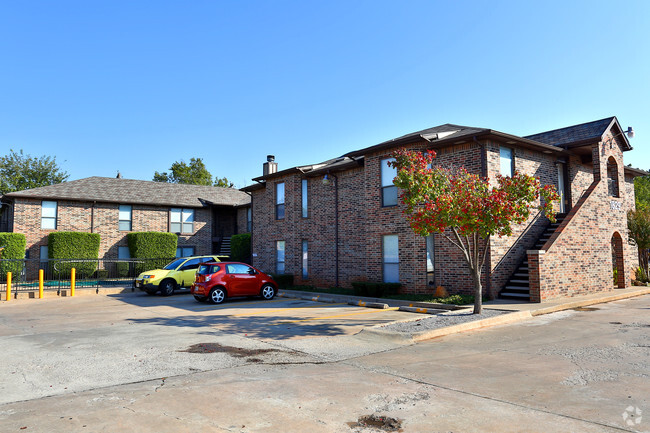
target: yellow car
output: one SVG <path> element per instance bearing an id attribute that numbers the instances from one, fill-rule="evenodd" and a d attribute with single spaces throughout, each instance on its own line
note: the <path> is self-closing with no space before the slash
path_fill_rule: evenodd
<path id="1" fill-rule="evenodd" d="M 196 256 L 179 258 L 168 264 L 162 269 L 155 269 L 141 273 L 134 281 L 134 286 L 147 293 L 152 295 L 160 291 L 163 296 L 168 296 L 174 293 L 175 290 L 182 287 L 190 287 L 195 280 L 195 275 L 201 263 L 214 261 L 219 262 L 221 256 L 208 255 L 204 256 Z"/>

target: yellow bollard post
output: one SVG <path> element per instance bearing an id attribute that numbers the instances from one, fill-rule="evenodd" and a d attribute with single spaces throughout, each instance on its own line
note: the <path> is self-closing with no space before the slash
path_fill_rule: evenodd
<path id="1" fill-rule="evenodd" d="M 11 299 L 11 286 L 12 274 L 11 272 L 7 272 L 7 276 L 6 295 L 6 301 L 10 301 Z"/>
<path id="2" fill-rule="evenodd" d="M 76 270 L 77 269 L 73 268 L 71 270 L 71 291 L 70 293 L 71 297 L 75 296 L 75 284 Z"/>
<path id="3" fill-rule="evenodd" d="M 43 295 L 44 285 L 44 271 L 43 269 L 39 269 L 39 299 L 42 299 L 44 294 Z"/>

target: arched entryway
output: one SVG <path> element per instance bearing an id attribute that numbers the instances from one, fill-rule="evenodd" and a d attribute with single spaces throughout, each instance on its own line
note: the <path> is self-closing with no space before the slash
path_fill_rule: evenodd
<path id="1" fill-rule="evenodd" d="M 614 272 L 615 278 L 614 285 L 619 288 L 626 288 L 625 275 L 625 269 L 624 258 L 623 241 L 621 236 L 619 232 L 614 232 L 611 239 L 612 257 L 612 261 Z"/>

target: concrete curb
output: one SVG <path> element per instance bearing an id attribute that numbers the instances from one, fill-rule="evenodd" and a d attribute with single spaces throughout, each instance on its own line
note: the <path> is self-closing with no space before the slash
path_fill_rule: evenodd
<path id="1" fill-rule="evenodd" d="M 369 308 L 384 309 L 388 309 L 390 305 L 383 303 L 370 302 L 358 301 L 349 301 L 348 304 L 349 305 L 364 307 Z"/>
<path id="2" fill-rule="evenodd" d="M 400 308 L 399 306 L 399 311 L 403 311 L 407 312 L 425 314 L 438 314 L 447 312 L 448 310 L 439 309 L 431 308 L 426 308 L 401 306 Z"/>
<path id="3" fill-rule="evenodd" d="M 620 300 L 627 299 L 648 294 L 650 294 L 650 288 L 643 289 L 640 289 L 633 292 L 614 294 L 597 298 L 574 301 L 537 309 L 531 311 L 532 316 L 537 316 L 575 308 L 604 303 L 612 302 Z"/>

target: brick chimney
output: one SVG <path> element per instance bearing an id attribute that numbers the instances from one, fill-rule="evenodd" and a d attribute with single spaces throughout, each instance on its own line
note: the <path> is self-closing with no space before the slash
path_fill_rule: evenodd
<path id="1" fill-rule="evenodd" d="M 267 155 L 267 162 L 263 164 L 263 174 L 264 176 L 278 172 L 277 171 L 277 163 L 273 161 L 275 161 L 275 156 L 273 155 Z"/>

